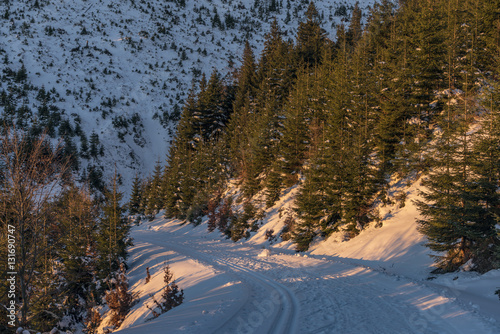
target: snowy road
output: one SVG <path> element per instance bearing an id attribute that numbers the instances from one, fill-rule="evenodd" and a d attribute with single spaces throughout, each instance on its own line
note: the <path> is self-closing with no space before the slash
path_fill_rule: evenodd
<path id="1" fill-rule="evenodd" d="M 243 243 L 235 243 L 220 239 L 213 234 L 193 233 L 193 227 L 157 222 L 134 229 L 135 246 L 131 251 L 131 280 L 134 290 L 143 295 L 119 331 L 124 334 L 147 333 L 164 333 L 167 327 L 170 333 L 372 333 L 500 333 L 498 326 L 492 320 L 468 309 L 452 298 L 441 295 L 438 290 L 404 278 L 338 262 L 331 258 L 313 258 L 281 253 L 259 258 L 262 248 Z M 146 322 L 149 310 L 145 307 L 151 294 L 159 291 L 161 284 L 144 285 L 144 266 L 154 264 L 152 273 L 157 282 L 161 281 L 161 268 L 158 264 L 166 257 L 169 261 L 180 286 L 185 289 L 186 303 L 157 318 Z M 145 293 L 149 285 L 150 292 Z"/>
<path id="2" fill-rule="evenodd" d="M 291 334 L 296 333 L 296 323 L 299 312 L 299 304 L 294 294 L 285 286 L 259 273 L 232 262 L 226 256 L 214 255 L 209 249 L 203 250 L 199 243 L 196 247 L 176 238 L 172 238 L 165 242 L 164 238 L 151 231 L 138 231 L 135 237 L 152 245 L 165 247 L 178 253 L 213 267 L 227 276 L 237 279 L 246 286 L 245 292 L 238 295 L 238 303 L 232 306 L 231 313 L 227 315 L 222 324 L 213 330 L 213 333 L 264 333 Z"/>

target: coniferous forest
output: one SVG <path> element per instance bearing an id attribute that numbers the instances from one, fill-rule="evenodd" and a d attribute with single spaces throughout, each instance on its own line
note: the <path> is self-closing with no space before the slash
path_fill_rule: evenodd
<path id="1" fill-rule="evenodd" d="M 315 5 L 311 2 L 294 40 L 286 39 L 275 20 L 266 36 L 262 53 L 255 56 L 249 43 L 244 48 L 241 68 L 223 77 L 217 69 L 194 83 L 184 107 L 165 165 L 157 164 L 154 175 L 143 182 L 135 181 L 130 206 L 134 211 L 152 214 L 164 209 L 168 217 L 184 219 L 197 225 L 205 215 L 209 217 L 209 230 L 217 229 L 236 242 L 257 229 L 263 208 L 272 206 L 287 188 L 300 186 L 294 210 L 281 234 L 283 240 L 292 239 L 298 251 L 306 251 L 315 237 L 326 238 L 333 232 L 343 231 L 348 239 L 353 238 L 365 227 L 380 220 L 373 208 L 375 204 L 388 202 L 387 190 L 390 178 L 420 178 L 425 187 L 417 206 L 421 212 L 420 231 L 428 237 L 428 247 L 444 254 L 436 259 L 442 271 L 455 270 L 470 260 L 482 272 L 500 266 L 500 241 L 498 232 L 500 166 L 499 107 L 499 65 L 500 29 L 498 17 L 499 1 L 442 1 L 426 2 L 409 0 L 397 2 L 382 1 L 372 8 L 364 25 L 361 10 L 356 6 L 349 21 L 338 27 L 335 42 L 327 38 Z M 231 180 L 241 191 L 237 204 L 223 195 Z"/>
<path id="2" fill-rule="evenodd" d="M 66 324 L 83 323 L 88 333 L 94 333 L 100 321 L 95 309 L 105 300 L 109 303 L 121 284 L 119 272 L 127 257 L 126 248 L 133 244 L 129 236 L 130 225 L 124 217 L 125 210 L 121 203 L 122 194 L 118 190 L 117 173 L 101 194 L 93 193 L 88 186 L 77 183 L 71 170 L 71 160 L 62 153 L 63 145 L 54 147 L 46 135 L 26 134 L 19 130 L 4 128 L 0 150 L 1 178 L 0 217 L 3 228 L 2 240 L 17 247 L 1 247 L 2 258 L 10 261 L 2 263 L 2 271 L 13 275 L 14 281 L 3 280 L 0 287 L 3 305 L 9 305 L 7 298 L 17 297 L 20 302 L 19 318 L 11 319 L 13 323 L 48 332 L 65 319 Z M 7 320 L 10 311 L 6 306 L 1 308 L 2 317 Z M 8 331 L 10 327 L 5 324 L 3 330 Z M 117 321 L 123 320 L 123 313 Z"/>
<path id="3" fill-rule="evenodd" d="M 376 207 L 391 203 L 390 180 L 422 184 L 417 206 L 420 212 L 419 231 L 427 237 L 427 246 L 436 253 L 437 273 L 452 272 L 467 264 L 480 273 L 500 268 L 500 0 L 382 0 L 364 12 L 356 3 L 350 16 L 335 28 L 337 37 L 329 39 L 324 18 L 311 0 L 294 37 L 284 33 L 277 19 L 273 20 L 261 46 L 245 42 L 239 68 L 213 68 L 211 72 L 196 75 L 183 106 L 155 119 L 178 123 L 165 160 L 159 159 L 150 177 L 136 173 L 128 199 L 120 192 L 121 178 L 115 170 L 113 178 L 105 182 L 100 158 L 105 155 L 98 133 L 92 132 L 89 142 L 83 130 L 71 124 L 54 104 L 56 92 L 40 87 L 37 99 L 41 103 L 34 124 L 22 119 L 25 109 L 10 108 L 11 93 L 0 92 L 1 119 L 0 168 L 0 240 L 7 246 L 15 237 L 16 301 L 20 307 L 15 319 L 20 326 L 48 332 L 56 326 L 65 329 L 80 323 L 83 333 L 97 333 L 103 305 L 108 305 L 116 330 L 132 307 L 135 297 L 127 290 L 127 247 L 134 245 L 130 233 L 133 218 L 153 220 L 158 213 L 196 225 L 207 222 L 208 232 L 216 231 L 235 242 L 246 239 L 261 226 L 266 210 L 273 207 L 290 189 L 298 189 L 292 211 L 283 214 L 284 228 L 280 231 L 269 231 L 269 237 L 293 242 L 296 252 L 306 252 L 315 240 L 325 240 L 334 233 L 342 233 L 345 240 L 352 239 L 369 226 L 384 223 Z M 166 264 L 164 298 L 150 308 L 155 318 L 183 302 L 183 295 Z M 111 120 L 115 129 L 133 129 L 135 144 L 144 147 L 141 118 L 135 114 L 129 119 L 115 117 Z M 0 289 L 0 317 L 8 319 L 7 297 L 12 288 L 9 280 L 1 280 Z M 17 72 L 4 73 L 3 79 L 28 88 L 25 65 Z M 237 24 L 227 15 L 224 25 L 216 13 L 212 27 Z M 10 247 L 0 248 L 0 259 L 11 259 Z M 107 99 L 102 108 L 111 110 L 120 100 Z M 270 14 L 284 1 L 271 1 Z M 0 263 L 3 272 L 9 272 L 9 261 Z M 85 161 L 86 169 L 79 170 L 79 159 Z M 15 330 L 0 323 L 0 331 Z M 117 132 L 121 141 L 125 142 L 126 133 Z M 71 139 L 78 137 L 80 151 Z M 404 192 L 398 200 L 406 201 Z M 186 6 L 184 0 L 174 4 Z"/>

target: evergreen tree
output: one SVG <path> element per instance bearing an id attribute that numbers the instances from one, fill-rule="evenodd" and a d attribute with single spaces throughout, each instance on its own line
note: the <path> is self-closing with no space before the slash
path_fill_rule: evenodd
<path id="1" fill-rule="evenodd" d="M 178 290 L 180 289 L 173 278 L 173 274 L 170 269 L 168 263 L 164 268 L 164 288 L 161 296 L 162 300 L 161 305 L 162 313 L 170 310 L 175 307 L 179 306 L 183 301 L 184 297 L 184 293 L 182 289 Z"/>
<path id="2" fill-rule="evenodd" d="M 143 212 L 141 205 L 142 199 L 144 192 L 142 181 L 138 176 L 137 174 L 136 174 L 133 181 L 132 187 L 132 191 L 129 203 L 128 204 L 128 208 L 129 214 L 133 215 L 136 214 Z M 163 202 L 162 205 L 163 207 Z"/>
<path id="3" fill-rule="evenodd" d="M 207 84 L 206 88 L 201 91 L 198 98 L 198 106 L 193 114 L 195 131 L 197 131 L 202 140 L 207 140 L 219 133 L 226 123 L 230 115 L 224 112 L 228 110 L 223 110 L 224 88 L 218 72 L 214 69 Z"/>
<path id="4" fill-rule="evenodd" d="M 292 91 L 285 106 L 285 116 L 279 150 L 282 170 L 287 176 L 288 180 L 285 185 L 290 186 L 297 181 L 297 173 L 301 170 L 310 150 L 315 150 L 311 147 L 313 140 L 313 129 L 314 125 L 324 121 L 324 115 L 322 111 L 323 98 L 322 86 L 316 85 L 323 79 L 317 73 L 313 76 L 306 72 L 299 75 Z"/>
<path id="5" fill-rule="evenodd" d="M 173 151 L 171 146 L 169 153 L 169 157 L 167 159 L 167 165 L 165 168 L 163 178 L 163 186 L 165 195 L 163 207 L 165 208 L 165 212 L 166 216 L 171 218 L 180 216 L 180 213 L 178 203 L 180 199 L 179 192 L 179 180 L 178 176 L 182 171 L 182 165 L 180 160 L 180 156 L 178 155 L 178 151 Z M 145 193 L 149 191 L 148 186 L 146 186 Z"/>
<path id="6" fill-rule="evenodd" d="M 488 114 L 484 118 L 481 131 L 478 134 L 473 143 L 473 152 L 471 170 L 477 177 L 477 191 L 476 193 L 478 204 L 482 210 L 478 212 L 478 216 L 473 227 L 471 239 L 475 241 L 475 246 L 473 250 L 475 269 L 481 272 L 500 267 L 500 230 L 497 228 L 500 215 L 500 196 L 497 190 L 500 179 L 500 119 L 498 102 L 495 107 L 490 99 Z M 498 96 L 498 89 L 496 93 Z"/>
<path id="7" fill-rule="evenodd" d="M 283 186 L 283 180 L 281 174 L 281 169 L 278 163 L 274 163 L 269 174 L 266 180 L 266 207 L 270 208 L 275 204 L 277 200 L 279 200 Z"/>
<path id="8" fill-rule="evenodd" d="M 252 118 L 252 127 L 247 129 L 247 156 L 245 160 L 246 173 L 243 179 L 243 188 L 246 196 L 250 197 L 263 187 L 265 179 L 259 179 L 260 174 L 266 175 L 272 162 L 278 156 L 279 144 L 281 139 L 282 121 L 284 114 L 283 105 L 294 82 L 295 72 L 295 64 L 291 44 L 282 40 L 282 34 L 275 19 L 271 25 L 271 31 L 267 34 L 258 69 L 258 78 L 260 82 L 255 105 L 255 113 Z M 248 105 L 252 111 L 253 105 Z"/>
<path id="9" fill-rule="evenodd" d="M 108 291 L 106 291 L 106 297 L 105 295 L 106 302 L 109 307 L 111 311 L 111 321 L 115 329 L 119 328 L 129 311 L 132 305 L 133 297 L 129 291 L 129 287 L 128 280 L 125 274 L 126 274 L 125 266 L 122 262 L 120 265 L 120 269 Z"/>
<path id="10" fill-rule="evenodd" d="M 256 116 L 255 111 L 255 102 L 257 89 L 256 74 L 256 66 L 252 50 L 247 40 L 243 54 L 242 66 L 238 72 L 237 77 L 237 85 L 234 104 L 234 110 L 228 123 L 226 139 L 228 143 L 233 171 L 244 179 L 248 173 L 248 163 L 250 154 L 249 145 L 252 129 L 254 129 Z"/>
<path id="11" fill-rule="evenodd" d="M 471 260 L 476 270 L 485 271 L 500 264 L 497 250 L 498 238 L 496 229 L 497 219 L 496 207 L 498 202 L 496 172 L 494 165 L 498 163 L 498 158 L 488 150 L 486 145 L 495 145 L 496 135 L 492 126 L 495 122 L 494 107 L 492 103 L 481 133 L 471 133 L 470 126 L 474 118 L 475 106 L 469 102 L 472 96 L 477 96 L 476 75 L 479 71 L 476 62 L 478 51 L 475 47 L 479 36 L 474 25 L 478 12 L 466 4 L 465 8 L 449 4 L 441 10 L 448 16 L 447 40 L 448 68 L 448 89 L 444 94 L 447 100 L 438 125 L 442 132 L 436 141 L 435 152 L 439 152 L 430 159 L 432 170 L 424 185 L 428 189 L 421 194 L 425 200 L 417 203 L 424 218 L 419 221 L 421 230 L 429 239 L 429 248 L 444 253 L 435 259 L 441 269 L 447 271 L 455 270 Z"/>
<path id="12" fill-rule="evenodd" d="M 352 46 L 356 45 L 357 43 L 361 38 L 362 30 L 362 26 L 361 22 L 362 18 L 362 12 L 360 8 L 359 7 L 359 2 L 356 2 L 355 6 L 351 15 L 351 19 L 349 25 L 346 38 L 347 38 L 347 43 Z"/>
<path id="13" fill-rule="evenodd" d="M 246 99 L 251 99 L 255 98 L 256 82 L 256 66 L 253 52 L 249 42 L 247 40 L 244 47 L 242 61 L 242 65 L 238 72 L 237 77 L 237 86 L 235 99 L 234 106 L 234 112 L 237 113 L 243 108 Z"/>
<path id="14" fill-rule="evenodd" d="M 304 63 L 308 67 L 313 67 L 321 62 L 321 56 L 323 55 L 323 51 L 327 44 L 326 34 L 325 30 L 321 27 L 321 20 L 313 1 L 311 1 L 306 12 L 306 21 L 299 23 L 296 46 L 299 61 Z"/>
<path id="15" fill-rule="evenodd" d="M 61 233 L 57 247 L 61 263 L 62 286 L 58 292 L 65 296 L 63 307 L 65 315 L 73 319 L 74 323 L 79 323 L 83 321 L 82 316 L 90 305 L 92 296 L 96 291 L 97 259 L 99 255 L 96 248 L 96 230 L 98 223 L 98 214 L 95 202 L 91 197 L 87 189 L 79 189 L 72 184 L 62 195 L 56 204 L 57 220 L 58 229 Z"/>
<path id="16" fill-rule="evenodd" d="M 326 216 L 326 208 L 333 204 L 328 202 L 328 198 L 326 194 L 326 181 L 325 158 L 320 149 L 310 162 L 310 167 L 305 174 L 305 180 L 295 201 L 295 211 L 298 217 L 298 220 L 293 229 L 292 234 L 293 240 L 296 246 L 296 251 L 306 251 L 313 240 L 320 233 L 319 224 L 322 218 Z"/>
<path id="17" fill-rule="evenodd" d="M 120 263 L 127 259 L 127 253 L 126 249 L 131 243 L 129 236 L 130 226 L 124 216 L 125 209 L 121 206 L 122 194 L 118 189 L 118 176 L 115 170 L 111 184 L 107 186 L 104 192 L 104 202 L 102 208 L 102 216 L 100 220 L 98 228 L 97 247 L 99 255 L 99 276 L 102 278 L 109 278 L 116 271 L 120 268 Z"/>
<path id="18" fill-rule="evenodd" d="M 183 143 L 183 145 L 190 145 L 194 148 L 194 140 L 195 134 L 198 129 L 195 129 L 195 125 L 194 114 L 197 108 L 196 90 L 196 86 L 194 83 L 191 88 L 187 99 L 183 108 L 182 115 L 177 126 L 175 138 L 176 138 L 177 142 Z M 170 151 L 174 150 L 172 145 Z M 171 153 L 168 154 L 171 155 Z"/>
<path id="19" fill-rule="evenodd" d="M 89 152 L 91 157 L 96 158 L 100 155 L 100 149 L 101 147 L 99 138 L 98 134 L 93 131 L 90 137 L 90 152 Z"/>
<path id="20" fill-rule="evenodd" d="M 163 168 L 160 161 L 156 161 L 155 168 L 151 181 L 150 186 L 146 195 L 146 201 L 145 214 L 150 215 L 155 215 L 163 208 L 164 202 L 163 174 Z"/>

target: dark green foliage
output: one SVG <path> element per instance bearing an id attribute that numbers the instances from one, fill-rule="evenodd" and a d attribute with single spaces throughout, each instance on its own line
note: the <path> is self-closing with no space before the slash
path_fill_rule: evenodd
<path id="1" fill-rule="evenodd" d="M 155 215 L 163 208 L 165 195 L 164 196 L 163 174 L 164 176 L 162 164 L 158 160 L 155 165 L 155 169 L 153 174 L 148 183 L 148 191 L 144 195 L 144 203 L 145 201 L 144 213 L 147 215 Z M 136 205 L 140 202 L 136 200 Z"/>
<path id="2" fill-rule="evenodd" d="M 75 323 L 83 322 L 81 316 L 88 308 L 91 303 L 91 299 L 96 294 L 97 252 L 95 240 L 98 223 L 98 208 L 87 190 L 81 190 L 72 185 L 63 194 L 56 204 L 54 209 L 57 213 L 57 221 L 58 229 L 62 232 L 56 246 L 61 263 L 61 285 L 63 293 L 67 297 L 64 304 L 66 315 L 70 316 Z"/>
<path id="3" fill-rule="evenodd" d="M 239 70 L 237 76 L 237 84 L 235 100 L 233 106 L 236 115 L 242 109 L 247 99 L 255 99 L 256 81 L 256 66 L 253 52 L 251 46 L 247 40 L 243 51 L 242 62 L 242 66 Z"/>
<path id="4" fill-rule="evenodd" d="M 321 21 L 314 3 L 311 1 L 306 12 L 306 21 L 299 24 L 296 48 L 298 56 L 298 61 L 303 62 L 305 66 L 310 66 L 314 67 L 315 65 L 320 63 L 323 55 L 324 48 L 327 47 L 326 31 L 321 26 Z"/>
<path id="5" fill-rule="evenodd" d="M 91 157 L 96 158 L 100 155 L 102 156 L 104 154 L 101 154 L 102 150 L 102 146 L 100 142 L 98 134 L 94 132 L 93 131 L 90 137 L 90 150 L 89 152 Z"/>
<path id="6" fill-rule="evenodd" d="M 359 2 L 356 2 L 356 3 L 351 15 L 351 19 L 349 25 L 346 38 L 347 38 L 347 43 L 352 46 L 355 46 L 360 39 L 361 39 L 362 31 L 362 26 L 361 21 L 362 17 L 362 13 L 359 7 Z"/>
<path id="7" fill-rule="evenodd" d="M 229 117 L 229 113 L 233 111 L 228 109 L 228 108 L 224 106 L 224 87 L 217 71 L 214 69 L 206 86 L 202 85 L 200 94 L 198 96 L 198 102 L 193 114 L 193 128 L 201 138 L 201 140 L 206 140 L 205 141 L 218 135 L 227 122 Z"/>
<path id="8" fill-rule="evenodd" d="M 242 238 L 250 238 L 250 231 L 255 230 L 256 226 L 256 220 L 257 208 L 249 201 L 243 202 L 243 208 L 242 212 L 237 214 L 233 219 L 229 226 L 230 236 L 231 240 L 236 241 L 240 240 Z"/>
<path id="9" fill-rule="evenodd" d="M 495 226 L 498 222 L 498 205 L 499 201 L 497 190 L 499 177 L 497 168 L 499 157 L 496 152 L 498 148 L 498 133 L 494 128 L 497 121 L 496 111 L 498 107 L 489 101 L 485 103 L 486 111 L 481 131 L 471 132 L 470 127 L 478 111 L 476 105 L 470 103 L 471 97 L 478 95 L 475 75 L 478 71 L 474 58 L 482 52 L 475 49 L 479 36 L 470 25 L 479 13 L 477 8 L 465 7 L 446 6 L 449 25 L 443 31 L 448 40 L 447 49 L 450 72 L 448 78 L 448 89 L 445 96 L 445 107 L 437 120 L 441 133 L 435 141 L 433 155 L 428 159 L 432 168 L 430 175 L 423 183 L 427 189 L 422 194 L 424 200 L 417 203 L 424 218 L 419 221 L 421 230 L 429 239 L 428 247 L 442 253 L 435 258 L 440 268 L 445 271 L 452 271 L 469 262 L 475 270 L 483 272 L 500 266 L 498 249 L 499 241 Z M 486 99 L 492 101 L 496 90 L 494 84 Z M 454 90 L 458 86 L 462 91 Z"/>
<path id="10" fill-rule="evenodd" d="M 144 190 L 143 183 L 141 179 L 139 178 L 137 174 L 136 175 L 133 181 L 132 187 L 132 191 L 130 199 L 128 205 L 128 210 L 131 215 L 142 213 L 144 212 L 142 205 Z"/>
<path id="11" fill-rule="evenodd" d="M 479 1 L 463 4 L 441 0 L 430 2 L 411 0 L 396 2 L 384 0 L 370 7 L 365 25 L 359 4 L 354 5 L 349 23 L 337 27 L 337 39 L 334 44 L 327 38 L 314 3 L 309 3 L 305 19 L 299 26 L 295 42 L 284 40 L 276 19 L 272 22 L 259 59 L 255 61 L 249 42 L 245 44 L 242 66 L 236 73 L 234 83 L 223 80 L 215 70 L 208 81 L 203 75 L 187 101 L 170 153 L 164 180 L 166 214 L 199 223 L 204 215 L 208 215 L 209 230 L 219 229 L 236 241 L 245 237 L 258 226 L 256 214 L 266 205 L 269 209 L 278 201 L 283 189 L 298 185 L 294 216 L 287 215 L 286 231 L 281 231 L 284 239 L 293 238 L 298 251 L 306 251 L 314 238 L 327 238 L 332 232 L 343 232 L 345 240 L 354 237 L 378 216 L 373 211 L 376 203 L 388 204 L 389 180 L 395 176 L 401 178 L 428 173 L 423 182 L 427 188 L 419 205 L 423 216 L 420 225 L 433 250 L 445 252 L 439 263 L 446 269 L 455 269 L 472 259 L 477 270 L 484 271 L 498 266 L 498 232 L 495 228 L 499 205 L 496 193 L 499 177 L 496 135 L 497 88 L 500 36 L 498 29 L 499 20 L 494 14 L 498 2 Z M 227 178 L 235 179 L 241 190 L 241 207 L 229 206 L 222 198 Z M 271 11 L 280 11 L 281 3 L 256 1 L 251 9 L 263 17 Z M 470 130 L 481 113 L 490 126 L 471 134 Z M 336 15 L 348 16 L 348 8 L 340 5 Z M 490 86 L 492 95 L 485 99 Z"/>
<path id="12" fill-rule="evenodd" d="M 316 102 L 322 99 L 312 95 L 318 91 L 313 86 L 316 82 L 317 76 L 312 77 L 308 74 L 303 74 L 298 76 L 294 89 L 290 92 L 288 100 L 285 106 L 286 111 L 283 123 L 283 134 L 280 144 L 281 169 L 286 175 L 285 185 L 290 186 L 297 182 L 297 178 L 298 172 L 302 170 L 308 151 L 313 148 L 311 146 L 313 139 L 314 125 L 318 120 L 323 118 Z"/>
<path id="13" fill-rule="evenodd" d="M 280 169 L 276 163 L 271 169 L 270 173 L 266 180 L 266 207 L 270 208 L 275 204 L 277 200 L 279 200 L 283 186 L 283 180 Z"/>
<path id="14" fill-rule="evenodd" d="M 89 165 L 87 168 L 86 173 L 83 174 L 82 179 L 83 182 L 88 182 L 89 186 L 94 191 L 104 192 L 105 185 L 103 179 L 103 172 L 102 167 L 97 166 L 93 165 Z"/>
<path id="15" fill-rule="evenodd" d="M 121 205 L 122 194 L 118 189 L 118 177 L 115 171 L 112 182 L 106 186 L 104 193 L 104 202 L 102 206 L 102 215 L 98 227 L 97 248 L 100 255 L 98 266 L 99 266 L 99 278 L 108 278 L 120 268 L 120 263 L 127 259 L 127 253 L 126 249 L 131 243 L 129 236 L 130 227 L 128 222 L 124 216 L 125 209 Z"/>

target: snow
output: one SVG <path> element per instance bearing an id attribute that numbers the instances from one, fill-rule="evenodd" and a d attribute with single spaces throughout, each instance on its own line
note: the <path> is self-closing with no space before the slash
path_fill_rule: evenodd
<path id="1" fill-rule="evenodd" d="M 263 250 L 256 256 L 260 258 L 267 257 L 271 256 L 271 253 L 269 249 L 265 249 Z"/>
<path id="2" fill-rule="evenodd" d="M 146 333 L 276 333 L 500 333 L 499 299 L 494 293 L 500 286 L 500 269 L 482 275 L 467 271 L 436 276 L 431 274 L 433 263 L 423 237 L 417 230 L 418 213 L 413 200 L 418 199 L 418 181 L 407 187 L 394 181 L 393 190 L 407 192 L 406 206 L 379 206 L 383 227 L 370 226 L 354 239 L 346 242 L 342 233 L 335 234 L 326 240 L 316 239 L 308 253 L 296 254 L 290 241 L 269 241 L 264 234 L 272 229 L 276 236 L 283 228 L 286 217 L 293 215 L 293 202 L 299 188 L 288 189 L 275 206 L 266 210 L 266 217 L 260 229 L 247 240 L 236 243 L 224 239 L 216 232 L 208 234 L 205 222 L 197 227 L 161 217 L 133 228 L 134 246 L 130 248 L 128 277 L 137 301 L 118 332 L 127 334 Z M 211 28 L 207 14 L 205 24 L 193 24 L 200 2 L 188 1 L 186 8 L 180 8 L 173 3 L 156 0 L 147 2 L 154 10 L 146 8 L 146 3 L 86 0 L 46 2 L 39 10 L 26 1 L 9 2 L 12 23 L 0 25 L 0 52 L 10 60 L 0 64 L 0 71 L 8 67 L 17 71 L 24 62 L 29 82 L 48 91 L 54 87 L 61 97 L 53 103 L 65 112 L 64 117 L 80 116 L 83 130 L 88 136 L 95 130 L 106 147 L 102 165 L 108 167 L 116 164 L 125 181 L 123 190 L 128 191 L 134 174 L 138 171 L 143 175 L 153 170 L 155 161 L 165 159 L 174 124 L 164 128 L 153 115 L 168 111 L 185 97 L 195 72 L 211 73 L 213 66 L 228 73 L 227 60 L 232 57 L 237 63 L 243 48 L 242 31 L 231 29 L 223 31 Z M 164 263 L 168 263 L 180 288 L 184 289 L 185 303 L 154 319 L 148 307 L 162 292 Z M 121 142 L 111 120 L 115 116 L 131 116 L 138 112 L 144 128 L 139 137 L 144 142 L 144 148 L 128 133 Z M 230 11 L 232 15 L 241 18 L 250 12 L 251 1 L 233 1 L 235 8 L 223 0 L 205 2 L 208 15 L 216 8 L 220 16 Z M 325 14 L 325 28 L 332 39 L 335 35 L 334 26 L 342 17 L 329 17 L 341 3 L 349 6 L 350 2 L 315 1 L 318 11 Z M 255 19 L 255 32 L 248 36 L 258 56 L 270 19 Z M 305 9 L 303 5 L 284 30 L 287 38 L 293 38 Z M 118 102 L 110 115 L 103 119 L 101 104 L 106 98 L 116 98 Z M 169 27 L 169 33 L 153 39 L 141 37 L 141 31 L 156 32 L 160 23 Z M 50 37 L 45 32 L 47 26 L 65 30 Z M 188 59 L 181 62 L 179 52 L 181 48 L 187 52 Z M 35 111 L 35 90 L 28 96 Z M 449 96 L 460 96 L 460 91 L 442 91 Z M 149 266 L 151 281 L 145 284 L 146 270 Z M 366 0 L 360 3 L 364 9 L 374 1 Z M 207 50 L 207 57 L 197 52 L 197 47 Z M 286 10 L 276 16 L 283 23 Z M 1 3 L 0 10 L 5 14 L 7 3 Z M 173 16 L 162 15 L 167 7 Z M 25 32 L 21 29 L 23 22 L 29 25 Z M 105 320 L 101 325 L 101 330 L 109 325 Z M 84 26 L 89 35 L 81 35 Z M 0 89 L 7 89 L 6 84 L 0 83 Z M 174 17 L 183 18 L 172 24 Z M 105 67 L 111 74 L 102 74 Z M 93 161 L 83 161 L 83 167 Z M 177 51 L 169 46 L 177 44 Z"/>
<path id="3" fill-rule="evenodd" d="M 298 189 L 290 189 L 274 207 L 270 209 L 261 229 L 248 240 L 235 243 L 221 237 L 218 232 L 207 233 L 206 221 L 196 227 L 176 220 L 164 220 L 160 214 L 156 220 L 139 225 L 132 230 L 136 245 L 131 248 L 130 276 L 134 291 L 140 295 L 140 300 L 117 333 L 127 334 L 146 333 L 163 333 L 166 328 L 173 333 L 454 333 L 500 333 L 499 300 L 494 294 L 500 282 L 500 269 L 482 275 L 472 272 L 460 272 L 437 276 L 431 274 L 433 263 L 425 244 L 425 239 L 417 230 L 416 220 L 418 213 L 413 202 L 418 196 L 419 180 L 408 186 L 393 181 L 392 192 L 407 192 L 407 199 L 403 208 L 398 201 L 391 206 L 379 207 L 383 227 L 370 227 L 350 241 L 342 241 L 341 232 L 324 241 L 316 240 L 308 253 L 295 253 L 290 242 L 269 243 L 263 231 L 273 229 L 277 233 L 283 226 L 283 220 Z M 168 261 L 179 285 L 185 291 L 185 303 L 149 322 L 150 312 L 145 306 L 162 287 L 161 267 L 164 261 Z M 152 276 L 151 283 L 144 285 L 145 269 L 149 265 Z"/>
<path id="4" fill-rule="evenodd" d="M 203 73 L 209 76 L 214 67 L 224 75 L 234 71 L 227 65 L 231 59 L 239 67 L 245 39 L 248 39 L 258 57 L 273 17 L 277 18 L 286 38 L 295 38 L 299 22 L 305 19 L 306 3 L 291 1 L 291 21 L 285 24 L 287 13 L 286 0 L 280 13 L 258 15 L 254 8 L 254 1 L 234 0 L 187 1 L 184 8 L 173 1 L 116 1 L 110 0 L 40 1 L 38 9 L 31 0 L 0 2 L 0 12 L 6 15 L 0 26 L 0 72 L 8 68 L 18 72 L 22 64 L 26 66 L 28 82 L 37 88 L 29 92 L 26 100 L 19 99 L 19 106 L 26 103 L 35 114 L 41 102 L 36 100 L 37 89 L 54 90 L 60 95 L 51 103 L 62 111 L 64 119 L 69 119 L 74 127 L 76 118 L 80 116 L 82 129 L 88 137 L 95 130 L 106 150 L 100 165 L 105 167 L 105 176 L 112 175 L 115 163 L 124 180 L 124 190 L 128 193 L 134 175 L 138 173 L 144 176 L 152 172 L 156 161 L 164 162 L 175 127 L 174 121 L 164 127 L 154 115 L 171 114 L 176 103 L 181 108 L 193 81 Z M 336 37 L 335 26 L 346 17 L 335 16 L 336 9 L 342 5 L 347 7 L 346 14 L 350 14 L 352 7 L 349 1 L 335 2 L 317 0 L 316 7 L 325 18 L 323 26 L 332 40 Z M 137 133 L 133 133 L 131 124 L 122 141 L 118 136 L 123 129 L 113 126 L 113 117 L 124 116 L 128 121 L 135 113 L 140 119 Z M 230 13 L 237 21 L 236 28 L 222 30 L 212 27 L 211 20 L 216 10 L 223 22 L 225 13 Z M 367 16 L 367 8 L 374 0 L 362 0 L 359 5 Z M 92 159 L 82 159 L 82 169 L 97 162 Z M 0 90 L 9 90 L 6 82 L 0 84 Z M 114 106 L 106 106 L 108 99 L 117 101 Z M 78 137 L 73 137 L 75 145 L 79 147 L 81 143 Z M 181 59 L 184 51 L 188 59 Z"/>

